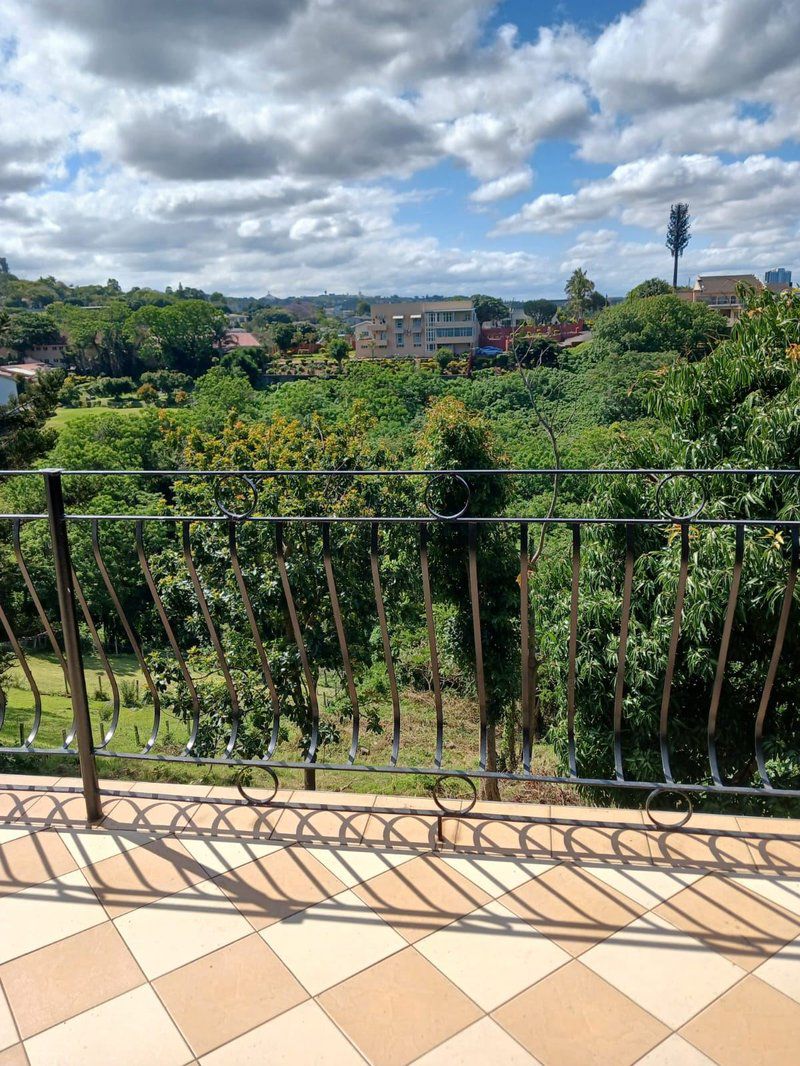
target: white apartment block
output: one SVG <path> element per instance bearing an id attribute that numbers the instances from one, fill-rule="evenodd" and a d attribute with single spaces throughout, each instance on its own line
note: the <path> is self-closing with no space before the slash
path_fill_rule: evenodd
<path id="1" fill-rule="evenodd" d="M 471 300 L 467 299 L 423 300 L 372 304 L 370 320 L 355 325 L 355 353 L 360 358 L 432 358 L 440 347 L 450 348 L 456 356 L 469 354 L 478 343 L 479 328 Z"/>

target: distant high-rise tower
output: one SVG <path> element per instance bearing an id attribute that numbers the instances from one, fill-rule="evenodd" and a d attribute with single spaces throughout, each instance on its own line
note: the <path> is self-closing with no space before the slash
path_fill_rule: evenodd
<path id="1" fill-rule="evenodd" d="M 792 285 L 792 271 L 784 268 L 774 268 L 765 272 L 765 284 L 781 284 Z"/>

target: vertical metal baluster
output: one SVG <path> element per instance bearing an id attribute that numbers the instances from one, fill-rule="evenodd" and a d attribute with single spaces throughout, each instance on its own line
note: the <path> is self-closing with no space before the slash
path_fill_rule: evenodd
<path id="1" fill-rule="evenodd" d="M 792 543 L 790 567 L 776 634 L 775 642 L 755 723 L 755 751 L 760 778 L 765 787 L 771 787 L 771 782 L 766 769 L 766 761 L 763 744 L 765 723 L 780 660 L 792 606 L 800 558 L 800 530 L 795 525 L 791 532 Z"/>
<path id="2" fill-rule="evenodd" d="M 144 657 L 137 637 L 125 614 L 102 555 L 100 543 L 98 519 L 92 519 L 92 546 L 96 565 L 131 646 L 153 702 L 153 724 L 150 735 L 143 749 L 143 755 L 150 751 L 157 738 L 160 721 L 160 697 Z"/>
<path id="3" fill-rule="evenodd" d="M 479 599 L 479 591 L 477 561 L 477 524 L 471 521 L 468 525 L 468 573 L 476 667 L 476 682 L 480 719 L 480 752 L 479 765 L 481 769 L 486 769 L 488 748 L 487 705 L 485 682 Z"/>
<path id="4" fill-rule="evenodd" d="M 266 754 L 267 760 L 273 757 L 279 737 L 281 712 L 280 702 L 261 637 L 239 559 L 236 532 L 236 523 L 232 521 L 228 523 L 230 557 L 233 570 L 248 620 L 252 636 L 259 658 L 263 677 L 268 689 L 273 713 L 272 730 Z"/>
<path id="5" fill-rule="evenodd" d="M 27 748 L 31 747 L 34 743 L 40 727 L 42 712 L 41 694 L 22 648 L 4 610 L 0 605 L 0 621 L 30 688 L 34 703 L 34 713 L 33 724 L 23 745 Z"/>
<path id="6" fill-rule="evenodd" d="M 319 739 L 319 709 L 317 692 L 296 610 L 285 560 L 285 546 L 283 534 L 283 524 L 278 522 L 275 526 L 276 548 L 276 558 L 294 638 L 299 654 L 308 692 L 312 715 L 312 727 L 307 760 L 312 763 L 316 761 Z M 306 772 L 306 787 L 314 787 L 314 771 L 310 770 Z"/>
<path id="7" fill-rule="evenodd" d="M 443 704 L 437 642 L 433 610 L 427 543 L 427 524 L 421 524 L 419 528 L 420 532 L 420 565 L 426 620 L 436 721 L 436 746 L 434 764 L 437 768 L 442 766 L 443 756 L 443 739 L 444 727 Z"/>
<path id="8" fill-rule="evenodd" d="M 190 523 L 184 519 L 182 523 L 182 542 L 184 558 L 213 649 L 231 702 L 231 733 L 224 752 L 224 758 L 230 757 L 235 749 L 240 721 L 240 708 L 238 695 L 222 645 L 212 618 L 193 558 L 190 539 Z"/>
<path id="9" fill-rule="evenodd" d="M 170 624 L 162 601 L 154 580 L 144 548 L 143 537 L 143 521 L 138 519 L 135 526 L 135 540 L 140 567 L 163 628 L 190 696 L 192 705 L 193 717 L 190 735 L 184 748 L 184 755 L 191 754 L 197 739 L 200 717 L 200 705 L 196 688 Z"/>
<path id="10" fill-rule="evenodd" d="M 360 726 L 360 716 L 358 700 L 340 605 L 334 575 L 331 554 L 329 522 L 322 525 L 323 558 L 327 584 L 332 610 L 352 712 L 352 730 L 351 743 L 348 755 L 348 762 L 354 762 L 358 749 Z"/>
<path id="11" fill-rule="evenodd" d="M 69 693 L 69 674 L 65 658 L 52 626 L 47 616 L 34 584 L 22 552 L 20 538 L 21 520 L 16 518 L 12 522 L 12 543 L 16 562 L 32 600 L 35 609 L 46 634 L 51 647 L 64 675 L 66 689 Z M 74 736 L 74 724 L 70 736 Z"/>
<path id="12" fill-rule="evenodd" d="M 370 559 L 377 614 L 381 633 L 385 664 L 389 680 L 393 712 L 393 731 L 392 750 L 390 759 L 391 765 L 395 765 L 398 759 L 400 739 L 400 704 L 387 623 L 381 585 L 379 562 L 379 524 L 374 521 L 371 525 L 371 540 Z"/>
<path id="13" fill-rule="evenodd" d="M 680 524 L 681 530 L 681 547 L 680 566 L 675 605 L 661 705 L 659 725 L 659 742 L 665 783 L 673 783 L 673 778 L 670 765 L 668 737 L 669 715 L 672 684 L 680 636 L 688 570 L 689 554 L 689 523 L 683 520 Z"/>
<path id="14" fill-rule="evenodd" d="M 60 470 L 43 470 L 50 537 L 64 646 L 78 747 L 79 761 L 88 822 L 98 822 L 103 816 L 94 752 L 94 748 L 72 580 L 72 569 Z"/>
<path id="15" fill-rule="evenodd" d="M 617 780 L 624 780 L 624 768 L 622 752 L 622 732 L 625 673 L 630 616 L 634 563 L 634 528 L 632 524 L 626 524 L 626 548 L 619 645 L 614 704 L 614 749 L 615 771 Z"/>
<path id="16" fill-rule="evenodd" d="M 713 781 L 718 786 L 724 785 L 719 766 L 716 742 L 717 734 L 718 713 L 728 656 L 740 585 L 743 561 L 745 525 L 737 525 L 735 529 L 735 547 L 734 564 L 714 682 L 708 718 L 707 733 L 708 756 Z"/>
<path id="17" fill-rule="evenodd" d="M 567 698 L 568 754 L 570 776 L 577 777 L 577 764 L 574 726 L 578 619 L 580 564 L 580 526 L 576 524 L 573 528 L 572 551 L 572 574 L 570 624 L 568 659 Z M 622 767 L 620 758 L 617 769 L 621 771 Z"/>
<path id="18" fill-rule="evenodd" d="M 75 595 L 78 601 L 96 653 L 99 658 L 110 687 L 112 698 L 112 718 L 108 729 L 103 737 L 102 743 L 98 748 L 105 748 L 113 737 L 119 724 L 120 706 L 120 696 L 116 679 L 95 625 L 77 575 L 73 569 L 72 578 Z"/>
<path id="19" fill-rule="evenodd" d="M 528 524 L 522 523 L 520 527 L 520 572 L 519 576 L 520 594 L 521 652 L 521 702 L 523 747 L 522 754 L 523 768 L 526 773 L 531 773 L 532 741 L 532 712 L 530 682 L 530 643 L 529 620 L 529 565 L 528 542 Z"/>

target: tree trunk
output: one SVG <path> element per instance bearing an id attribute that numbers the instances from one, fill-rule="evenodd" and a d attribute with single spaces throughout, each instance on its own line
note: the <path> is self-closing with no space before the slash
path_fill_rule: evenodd
<path id="1" fill-rule="evenodd" d="M 678 254 L 677 249 L 674 253 L 674 259 L 673 282 L 673 289 L 677 291 L 678 283 Z"/>
<path id="2" fill-rule="evenodd" d="M 486 768 L 490 771 L 497 771 L 496 731 L 496 724 L 492 722 L 487 725 L 487 759 Z M 483 778 L 481 786 L 481 798 L 485 800 L 500 801 L 499 781 L 495 778 Z"/>

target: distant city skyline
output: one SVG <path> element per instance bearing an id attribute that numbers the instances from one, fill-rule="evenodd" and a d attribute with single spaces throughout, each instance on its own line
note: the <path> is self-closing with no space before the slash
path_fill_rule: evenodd
<path id="1" fill-rule="evenodd" d="M 357 292 L 414 295 L 486 292 L 517 299 L 558 296 L 573 268 L 584 267 L 601 292 L 618 295 L 648 276 L 672 277 L 664 239 L 670 202 L 689 201 L 694 236 L 679 266 L 679 279 L 722 272 L 764 274 L 777 265 L 795 272 L 800 223 L 800 121 L 795 98 L 800 76 L 800 25 L 795 0 L 594 0 L 447 0 L 380 3 L 375 0 L 198 0 L 189 7 L 150 0 L 5 0 L 0 15 L 0 253 L 20 275 L 51 274 L 76 284 L 115 276 L 124 285 L 192 285 L 237 295 Z"/>

